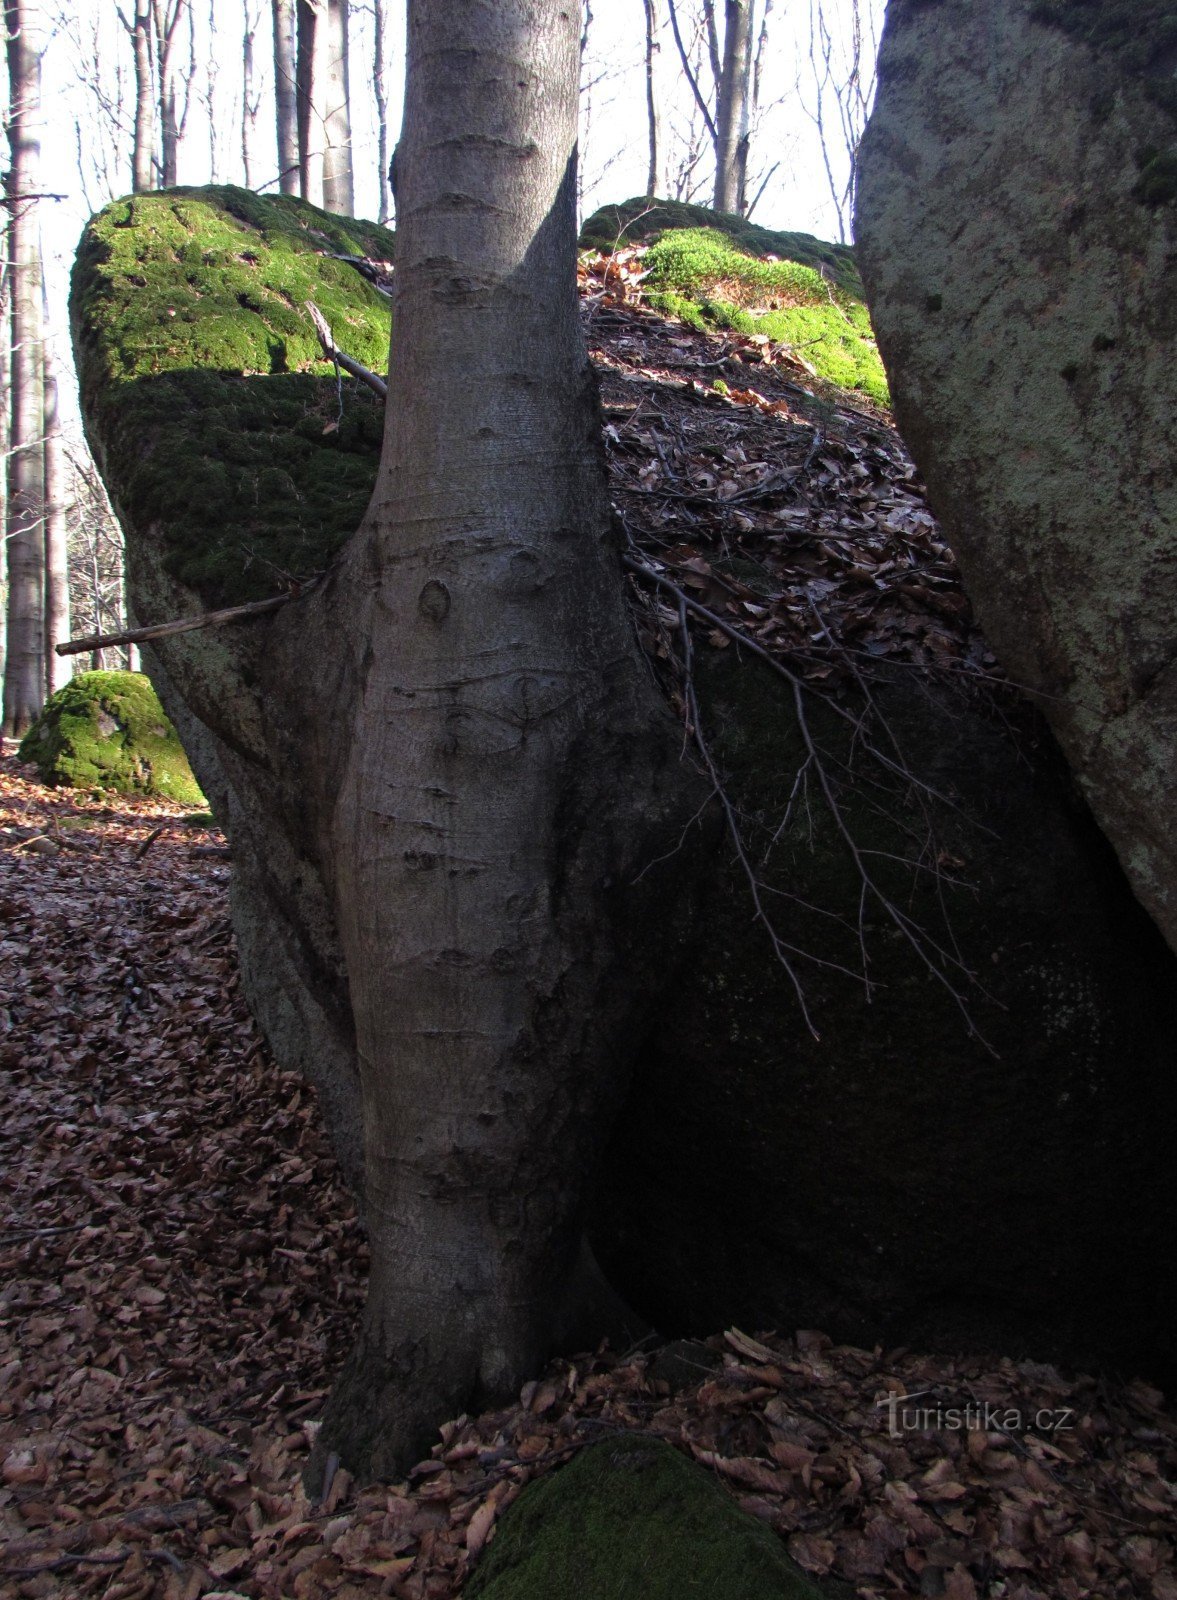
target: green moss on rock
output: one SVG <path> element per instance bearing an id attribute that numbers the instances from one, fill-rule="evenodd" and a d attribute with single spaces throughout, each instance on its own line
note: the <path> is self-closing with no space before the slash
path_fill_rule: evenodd
<path id="1" fill-rule="evenodd" d="M 852 248 L 824 241 L 808 233 L 770 230 L 736 215 L 717 212 L 706 207 L 668 200 L 653 201 L 636 197 L 622 203 L 602 207 L 584 222 L 580 238 L 582 248 L 609 249 L 618 244 L 629 245 L 649 242 L 674 229 L 712 229 L 728 237 L 744 254 L 764 258 L 773 256 L 819 270 L 823 265 L 833 274 L 834 280 L 847 294 L 861 300 L 864 292 Z"/>
<path id="2" fill-rule="evenodd" d="M 569 1465 L 531 1486 L 503 1518 L 494 1542 L 463 1591 L 472 1600 L 692 1600 L 819 1600 L 821 1593 L 788 1558 L 780 1541 L 766 1527 L 738 1508 L 711 1476 L 664 1443 L 644 1438 L 619 1436 L 582 1451 Z"/>
<path id="3" fill-rule="evenodd" d="M 155 524 L 166 540 L 165 567 L 215 605 L 274 593 L 286 576 L 306 577 L 322 569 L 359 524 L 375 482 L 384 411 L 375 396 L 346 379 L 342 406 L 334 369 L 324 361 L 304 304 L 315 301 L 349 353 L 376 370 L 386 366 L 391 314 L 386 300 L 340 255 L 390 258 L 394 239 L 387 229 L 336 217 L 288 197 L 263 197 L 235 188 L 176 189 L 115 202 L 90 221 L 83 235 L 74 270 L 71 304 L 84 413 L 106 480 L 118 505 L 140 529 Z"/>
<path id="4" fill-rule="evenodd" d="M 699 328 L 728 328 L 747 335 L 760 334 L 790 347 L 811 364 L 818 376 L 843 388 L 860 390 L 884 404 L 888 401 L 887 382 L 864 303 L 811 266 L 791 260 L 766 260 L 741 248 L 728 234 L 716 228 L 683 228 L 666 232 L 648 248 L 645 258 L 647 295 L 654 308 Z"/>
<path id="5" fill-rule="evenodd" d="M 202 805 L 203 799 L 173 725 L 169 721 L 149 680 L 143 674 L 117 671 L 97 671 L 81 674 L 53 696 L 19 746 L 19 758 L 36 766 L 43 781 L 51 785 L 110 790 L 121 794 L 161 796 L 188 805 Z"/>

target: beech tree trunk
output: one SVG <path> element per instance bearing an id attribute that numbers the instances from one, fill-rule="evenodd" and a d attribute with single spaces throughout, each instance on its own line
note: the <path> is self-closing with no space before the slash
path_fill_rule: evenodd
<path id="1" fill-rule="evenodd" d="M 665 152 L 663 143 L 661 109 L 661 44 L 659 36 L 661 24 L 661 0 L 644 0 L 646 35 L 645 66 L 649 155 L 647 181 L 647 197 L 667 195 L 668 187 L 665 178 Z"/>
<path id="2" fill-rule="evenodd" d="M 725 26 L 721 72 L 719 76 L 716 119 L 716 180 L 714 206 L 717 211 L 742 214 L 746 204 L 752 33 L 752 0 L 725 0 Z"/>
<path id="3" fill-rule="evenodd" d="M 58 403 L 58 385 L 47 343 L 44 348 L 44 508 L 45 574 L 45 641 L 46 691 L 50 695 L 70 681 L 73 670 L 72 661 L 56 655 L 54 646 L 71 637 L 68 548 L 65 496 L 66 490 L 65 466 Z"/>
<path id="4" fill-rule="evenodd" d="M 354 215 L 354 199 L 348 55 L 349 12 L 347 0 L 328 0 L 325 15 L 320 15 L 318 26 L 326 25 L 325 74 L 322 84 L 323 119 L 325 138 L 323 187 L 325 208 L 338 214 Z"/>
<path id="5" fill-rule="evenodd" d="M 189 26 L 189 72 L 194 71 L 192 24 L 189 0 L 152 0 L 152 12 L 156 57 L 156 79 L 160 124 L 160 187 L 174 186 L 178 180 L 178 154 L 183 122 L 186 118 L 186 106 L 183 114 L 179 111 L 174 54 L 181 24 L 187 19 Z"/>
<path id="6" fill-rule="evenodd" d="M 577 1252 L 580 1205 L 592 1157 L 624 1073 L 648 974 L 640 952 L 664 948 L 653 928 L 683 862 L 673 851 L 699 798 L 678 763 L 680 738 L 641 661 L 626 610 L 605 488 L 594 390 L 579 330 L 574 274 L 578 13 L 565 0 L 409 0 L 407 96 L 397 162 L 400 203 L 390 393 L 384 449 L 373 505 L 327 602 L 346 622 L 359 677 L 348 737 L 331 725 L 337 796 L 327 851 L 356 1031 L 364 1116 L 366 1212 L 373 1256 L 369 1296 L 360 1338 L 330 1400 L 311 1469 L 312 1482 L 334 1451 L 355 1471 L 394 1474 L 418 1457 L 442 1418 L 510 1396 L 548 1355 Z"/>
<path id="7" fill-rule="evenodd" d="M 21 736 L 39 713 L 45 698 L 44 629 L 44 510 L 42 277 L 36 199 L 40 186 L 40 68 L 45 23 L 35 0 L 5 0 L 10 103 L 8 126 L 10 162 L 7 184 L 11 286 L 10 338 L 11 342 L 10 439 L 6 536 L 9 584 L 4 692 L 4 732 L 10 736 Z"/>
<path id="8" fill-rule="evenodd" d="M 391 215 L 391 186 L 390 167 L 391 157 L 388 124 L 389 103 L 386 76 L 387 29 L 386 0 L 373 0 L 374 30 L 374 51 L 372 84 L 377 116 L 378 154 L 378 165 L 380 177 L 380 195 L 378 219 L 381 223 L 387 223 Z"/>
<path id="9" fill-rule="evenodd" d="M 324 187 L 327 132 L 323 96 L 329 74 L 328 53 L 327 0 L 297 0 L 297 83 L 300 193 L 303 199 L 322 208 L 325 204 Z"/>
<path id="10" fill-rule="evenodd" d="M 135 0 L 132 30 L 135 70 L 136 93 L 132 161 L 132 186 L 135 193 L 151 191 L 155 186 L 153 155 L 154 139 L 154 111 L 152 73 L 151 0 Z"/>
<path id="11" fill-rule="evenodd" d="M 283 194 L 296 195 L 300 193 L 300 170 L 296 78 L 295 28 L 293 0 L 272 0 L 277 147 L 280 189 Z"/>

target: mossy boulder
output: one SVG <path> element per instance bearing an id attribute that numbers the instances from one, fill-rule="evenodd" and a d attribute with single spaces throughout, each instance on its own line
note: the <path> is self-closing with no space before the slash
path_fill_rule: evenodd
<path id="1" fill-rule="evenodd" d="M 585 225 L 581 239 L 603 249 L 616 242 L 646 242 L 644 291 L 651 307 L 701 330 L 725 329 L 782 343 L 807 363 L 818 378 L 848 390 L 859 390 L 885 405 L 889 398 L 885 374 L 875 343 L 852 252 L 845 246 L 827 245 L 809 235 L 776 233 L 735 217 L 676 202 L 630 203 L 601 209 Z"/>
<path id="2" fill-rule="evenodd" d="M 383 407 L 375 396 L 325 363 L 305 303 L 316 302 L 347 352 L 376 371 L 388 365 L 390 304 L 343 256 L 390 259 L 394 236 L 382 227 L 333 216 L 295 199 L 216 187 L 139 195 L 115 202 L 92 219 L 82 236 L 73 274 L 71 310 L 84 411 L 108 488 L 163 540 L 165 570 L 214 605 L 258 598 L 321 571 L 357 526 L 370 497 L 383 426 Z"/>
<path id="3" fill-rule="evenodd" d="M 34 764 L 46 784 L 168 798 L 185 805 L 203 805 L 203 798 L 175 729 L 170 722 L 149 679 L 139 672 L 94 671 L 78 675 L 52 696 L 19 747 L 19 759 Z"/>
<path id="4" fill-rule="evenodd" d="M 494 1540 L 463 1591 L 470 1600 L 706 1600 L 821 1600 L 822 1592 L 790 1560 L 777 1536 L 738 1506 L 710 1474 L 661 1441 L 622 1435 L 583 1450 L 565 1467 L 529 1487 L 503 1517 Z"/>
<path id="5" fill-rule="evenodd" d="M 768 229 L 745 218 L 685 202 L 636 198 L 602 207 L 584 222 L 580 238 L 581 247 L 601 250 L 641 243 L 650 243 L 672 231 L 710 229 L 722 233 L 744 255 L 762 259 L 775 258 L 821 271 L 823 267 L 840 289 L 860 301 L 864 293 L 852 247 L 824 241 L 809 233 Z"/>
<path id="6" fill-rule="evenodd" d="M 1013 676 L 1037 693 L 1074 773 L 1146 906 L 1177 950 L 1177 836 L 1171 822 L 1177 782 L 1177 564 L 1177 382 L 1173 360 L 1177 321 L 1173 266 L 1177 240 L 1177 6 L 1087 0 L 942 0 L 933 8 L 898 0 L 888 8 L 877 103 L 863 147 L 858 188 L 859 256 L 904 438 L 915 456 L 990 643 Z"/>

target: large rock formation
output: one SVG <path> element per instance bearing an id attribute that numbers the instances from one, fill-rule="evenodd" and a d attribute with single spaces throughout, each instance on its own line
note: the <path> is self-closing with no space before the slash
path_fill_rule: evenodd
<path id="1" fill-rule="evenodd" d="M 769 847 L 804 760 L 791 694 L 760 664 L 700 646 L 698 681 L 704 714 L 766 883 L 781 936 L 832 965 L 803 967 L 821 1044 L 812 1041 L 730 853 L 717 851 L 699 883 L 695 926 L 670 921 L 646 941 L 673 983 L 668 994 L 651 985 L 636 1081 L 607 1155 L 592 1237 L 617 1284 L 663 1328 L 709 1332 L 726 1323 L 812 1327 L 863 1340 L 914 1333 L 949 1344 L 1003 1343 L 1037 1351 L 1158 1361 L 1173 1315 L 1172 1276 L 1161 1269 L 1177 1218 L 1169 1167 L 1177 1117 L 1177 966 L 1127 888 L 1035 712 L 991 687 L 955 692 L 946 678 L 898 666 L 875 681 L 876 734 L 925 786 L 863 761 L 861 689 L 810 703 L 810 721 L 855 837 L 906 914 L 962 965 L 926 964 L 873 902 L 865 919 L 873 996 L 836 968 L 857 966 L 861 879 L 814 786 L 811 822 Z M 375 477 L 381 412 L 366 390 L 340 394 L 298 303 L 316 299 L 360 358 L 378 367 L 388 311 L 343 255 L 387 254 L 389 238 L 293 202 L 211 190 L 135 197 L 109 208 L 89 225 L 75 277 L 74 313 L 88 431 L 127 534 L 133 607 L 152 623 L 270 592 L 327 568 L 360 519 Z M 361 649 L 346 630 L 309 632 L 298 602 L 271 616 L 161 641 L 150 666 L 234 852 L 233 911 L 249 998 L 280 1059 L 314 1077 L 351 1178 L 360 1181 L 353 1039 L 344 965 L 321 869 L 334 756 L 330 741 L 309 745 L 305 728 Z M 916 851 L 914 871 L 886 859 Z"/>
<path id="2" fill-rule="evenodd" d="M 1176 14 L 1171 4 L 1137 0 L 891 0 L 882 50 L 878 101 L 861 154 L 858 218 L 861 266 L 902 430 L 926 478 L 988 635 L 1012 675 L 1035 691 L 1075 774 L 1149 913 L 1177 946 L 1177 623 L 1177 384 L 1172 356 L 1177 313 L 1174 243 L 1177 236 Z"/>

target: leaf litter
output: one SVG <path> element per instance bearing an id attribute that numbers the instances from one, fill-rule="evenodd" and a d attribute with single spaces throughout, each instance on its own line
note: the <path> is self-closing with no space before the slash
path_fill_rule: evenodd
<path id="1" fill-rule="evenodd" d="M 337 1468 L 320 1503 L 309 1502 L 299 1482 L 323 1401 L 362 1308 L 367 1249 L 308 1086 L 276 1066 L 244 1006 L 228 914 L 224 840 L 168 803 L 45 790 L 7 749 L 0 776 L 0 1595 L 108 1600 L 301 1600 L 382 1596 L 435 1600 L 454 1595 L 522 1487 L 610 1431 L 641 1431 L 669 1441 L 717 1474 L 746 1509 L 776 1529 L 803 1568 L 847 1582 L 863 1600 L 915 1594 L 957 1600 L 1177 1600 L 1177 1413 L 1150 1384 L 1063 1373 L 1038 1362 L 837 1346 L 820 1332 L 723 1334 L 676 1352 L 600 1350 L 550 1364 L 508 1408 L 444 1423 L 432 1452 L 401 1484 L 361 1486 Z M 995 680 L 1001 675 L 977 628 L 910 462 L 883 411 L 812 383 L 801 356 L 738 336 L 696 334 L 640 306 L 640 254 L 620 252 L 582 264 L 582 305 L 602 388 L 614 499 L 635 547 L 714 609 L 822 684 L 872 656 Z"/>

